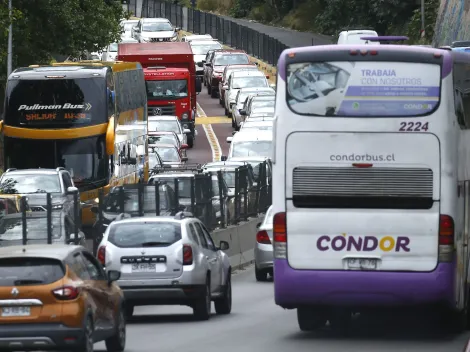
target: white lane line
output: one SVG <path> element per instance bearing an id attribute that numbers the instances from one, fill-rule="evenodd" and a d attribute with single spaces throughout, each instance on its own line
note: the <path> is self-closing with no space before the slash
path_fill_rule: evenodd
<path id="1" fill-rule="evenodd" d="M 197 110 L 196 112 L 198 117 L 207 117 L 207 116 L 202 108 L 199 104 L 198 102 L 197 105 Z"/>

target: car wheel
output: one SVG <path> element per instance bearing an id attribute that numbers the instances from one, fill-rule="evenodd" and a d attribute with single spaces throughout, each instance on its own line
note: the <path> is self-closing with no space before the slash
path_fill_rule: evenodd
<path id="1" fill-rule="evenodd" d="M 83 327 L 83 336 L 81 342 L 74 349 L 75 352 L 93 352 L 94 348 L 93 331 L 94 333 L 92 317 L 88 316 L 87 317 L 85 323 Z"/>
<path id="2" fill-rule="evenodd" d="M 219 91 L 219 103 L 222 107 L 224 104 L 224 103 L 221 97 L 222 96 Z"/>
<path id="3" fill-rule="evenodd" d="M 228 114 L 229 116 L 229 112 L 227 108 L 225 107 L 224 106 L 224 111 L 226 116 L 229 117 Z"/>
<path id="4" fill-rule="evenodd" d="M 211 88 L 210 84 L 207 84 L 207 92 L 210 96 L 211 94 Z"/>
<path id="5" fill-rule="evenodd" d="M 121 352 L 125 350 L 126 340 L 126 323 L 123 311 L 120 310 L 115 333 L 116 334 L 105 340 L 106 348 L 108 352 Z"/>
<path id="6" fill-rule="evenodd" d="M 193 307 L 193 311 L 194 317 L 198 320 L 207 320 L 210 318 L 211 310 L 211 298 L 210 281 L 207 277 L 203 295 L 202 297 L 198 298 Z"/>
<path id="7" fill-rule="evenodd" d="M 224 293 L 223 297 L 216 300 L 215 301 L 215 309 L 217 314 L 229 314 L 231 313 L 232 303 L 232 298 L 231 277 L 231 272 L 230 272 L 225 286 Z"/>
<path id="8" fill-rule="evenodd" d="M 217 94 L 218 95 L 216 90 L 215 89 L 211 89 L 211 98 L 217 98 Z"/>
<path id="9" fill-rule="evenodd" d="M 207 85 L 206 82 L 205 75 L 203 75 L 203 85 L 206 86 Z"/>
<path id="10" fill-rule="evenodd" d="M 128 306 L 125 306 L 125 312 L 124 312 L 126 320 L 130 319 L 131 318 L 132 318 L 134 311 L 134 306 L 130 305 L 126 305 Z"/>
<path id="11" fill-rule="evenodd" d="M 237 126 L 235 120 L 233 116 L 232 116 L 231 120 L 232 118 L 232 128 L 236 129 Z"/>
<path id="12" fill-rule="evenodd" d="M 193 148 L 194 142 L 194 137 L 192 136 L 188 136 L 187 143 L 189 148 Z"/>
<path id="13" fill-rule="evenodd" d="M 326 316 L 323 311 L 319 310 L 309 307 L 297 307 L 297 318 L 299 327 L 301 331 L 307 332 L 315 330 L 325 326 L 327 320 Z"/>
<path id="14" fill-rule="evenodd" d="M 267 281 L 268 273 L 266 270 L 258 269 L 255 264 L 255 273 L 256 281 L 260 282 L 264 282 Z"/>

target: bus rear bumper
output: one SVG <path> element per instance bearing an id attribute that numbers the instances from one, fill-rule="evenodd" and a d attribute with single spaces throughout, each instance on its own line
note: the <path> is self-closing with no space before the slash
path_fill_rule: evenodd
<path id="1" fill-rule="evenodd" d="M 413 306 L 436 304 L 453 307 L 454 303 L 454 263 L 440 263 L 433 272 L 400 272 L 330 271 L 298 270 L 291 268 L 286 260 L 276 258 L 274 265 L 275 303 L 284 308 L 291 309 L 306 305 L 326 305 L 333 306 L 366 307 Z"/>

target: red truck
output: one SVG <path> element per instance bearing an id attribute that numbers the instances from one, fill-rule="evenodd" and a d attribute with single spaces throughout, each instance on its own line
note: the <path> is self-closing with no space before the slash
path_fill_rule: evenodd
<path id="1" fill-rule="evenodd" d="M 139 62 L 143 66 L 147 89 L 148 111 L 149 115 L 166 115 L 177 116 L 184 128 L 190 129 L 191 133 L 187 137 L 188 146 L 192 148 L 195 137 L 196 95 L 201 89 L 201 81 L 196 76 L 196 67 L 192 50 L 188 42 L 158 42 L 156 43 L 123 43 L 118 45 L 118 54 L 116 60 L 131 62 Z"/>

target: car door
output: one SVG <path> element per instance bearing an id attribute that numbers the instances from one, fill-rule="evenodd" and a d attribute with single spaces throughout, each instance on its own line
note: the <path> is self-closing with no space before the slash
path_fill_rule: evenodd
<path id="1" fill-rule="evenodd" d="M 227 88 L 224 92 L 224 100 L 225 106 L 228 110 L 229 106 L 229 102 L 228 99 L 230 92 L 230 91 L 232 84 L 232 80 L 233 74 L 230 74 L 230 75 L 227 81 Z"/>
<path id="2" fill-rule="evenodd" d="M 209 249 L 209 245 L 200 222 L 196 220 L 193 225 L 197 233 L 198 239 L 201 246 L 204 257 L 207 267 L 210 271 L 211 289 L 211 293 L 216 292 L 218 284 L 217 279 L 217 273 L 215 272 L 216 266 L 215 267 L 216 258 L 213 252 Z"/>
<path id="3" fill-rule="evenodd" d="M 215 290 L 220 291 L 223 284 L 223 259 L 221 253 L 218 249 L 204 224 L 200 223 L 202 229 L 204 234 L 204 236 L 208 245 L 208 249 L 211 253 L 211 254 L 215 259 L 213 262 L 211 273 L 211 278 L 212 282 L 216 285 Z"/>
<path id="4" fill-rule="evenodd" d="M 83 250 L 81 254 L 89 275 L 96 299 L 95 300 L 97 305 L 96 310 L 96 315 L 97 325 L 95 325 L 95 331 L 98 326 L 105 330 L 113 328 L 115 324 L 115 319 L 116 305 L 119 304 L 119 291 L 115 285 L 108 286 L 107 277 L 100 263 L 89 253 Z"/>

